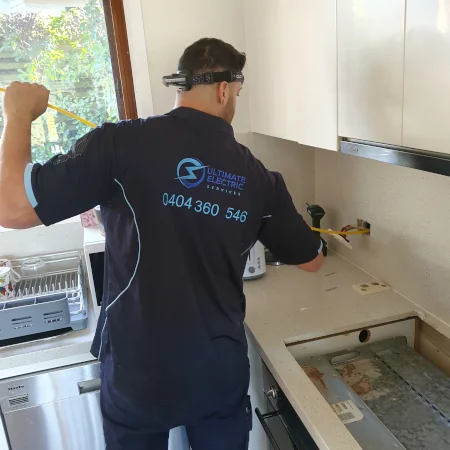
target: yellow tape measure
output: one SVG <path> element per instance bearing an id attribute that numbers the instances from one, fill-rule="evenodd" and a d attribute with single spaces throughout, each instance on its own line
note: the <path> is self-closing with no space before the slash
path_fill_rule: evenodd
<path id="1" fill-rule="evenodd" d="M 92 128 L 96 128 L 98 126 L 91 122 L 85 119 L 84 119 L 77 115 L 54 105 L 48 103 L 48 107 L 60 113 L 79 121 L 80 122 L 87 126 L 88 126 Z M 6 92 L 6 89 L 0 87 L 0 92 Z"/>

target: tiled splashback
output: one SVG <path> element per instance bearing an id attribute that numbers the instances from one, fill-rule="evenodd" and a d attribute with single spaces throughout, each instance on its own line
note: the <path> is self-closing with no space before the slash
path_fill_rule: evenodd
<path id="1" fill-rule="evenodd" d="M 306 216 L 306 202 L 310 203 L 314 201 L 314 148 L 303 147 L 294 142 L 273 138 L 253 133 L 237 134 L 236 139 L 251 150 L 254 156 L 261 160 L 268 169 L 278 171 L 282 174 L 298 210 L 299 210 L 308 221 L 310 216 Z"/>
<path id="2" fill-rule="evenodd" d="M 315 155 L 315 201 L 325 208 L 327 214 L 324 224 L 336 228 L 361 218 L 371 222 L 371 237 L 352 237 L 353 250 L 348 250 L 328 239 L 341 254 L 378 278 L 388 283 L 415 303 L 440 316 L 443 311 L 450 314 L 450 178 L 442 176 L 317 149 Z"/>

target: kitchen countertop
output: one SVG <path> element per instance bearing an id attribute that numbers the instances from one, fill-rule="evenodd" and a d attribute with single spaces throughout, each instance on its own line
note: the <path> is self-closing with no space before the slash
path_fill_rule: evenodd
<path id="1" fill-rule="evenodd" d="M 294 408 L 321 450 L 360 450 L 361 448 L 335 414 L 293 357 L 284 344 L 307 340 L 411 317 L 419 317 L 450 338 L 450 316 L 448 311 L 435 311 L 435 316 L 419 308 L 413 303 L 393 290 L 367 296 L 362 296 L 353 290 L 352 285 L 374 280 L 371 276 L 332 252 L 319 273 L 311 274 L 300 270 L 296 267 L 286 266 L 277 267 L 269 266 L 266 274 L 263 278 L 245 283 L 245 291 L 247 299 L 247 328 L 255 339 L 258 352 L 272 373 Z M 442 321 L 446 316 L 449 320 Z"/>
<path id="2" fill-rule="evenodd" d="M 84 247 L 85 253 L 89 254 L 94 253 L 101 252 L 105 251 L 105 237 L 101 233 L 99 227 L 92 227 L 90 228 L 84 228 L 83 233 L 84 231 Z"/>

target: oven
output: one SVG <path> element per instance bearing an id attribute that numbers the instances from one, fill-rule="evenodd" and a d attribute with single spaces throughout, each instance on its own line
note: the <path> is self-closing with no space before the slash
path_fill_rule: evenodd
<path id="1" fill-rule="evenodd" d="M 264 364 L 263 380 L 266 399 L 265 412 L 256 407 L 255 412 L 267 436 L 272 450 L 318 450 L 317 446 L 277 383 L 267 367 Z"/>

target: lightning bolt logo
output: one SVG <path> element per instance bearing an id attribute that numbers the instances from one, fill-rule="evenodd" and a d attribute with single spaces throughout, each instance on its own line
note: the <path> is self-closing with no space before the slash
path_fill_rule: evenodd
<path id="1" fill-rule="evenodd" d="M 197 175 L 193 172 L 200 170 L 200 169 L 204 169 L 209 166 L 202 166 L 196 167 L 193 166 L 189 167 L 185 167 L 185 169 L 188 173 L 188 175 L 180 176 L 175 179 L 182 180 L 197 180 Z"/>
<path id="2" fill-rule="evenodd" d="M 208 166 L 203 165 L 203 163 L 196 159 L 192 158 L 186 158 L 179 162 L 177 169 L 177 175 L 176 179 L 180 181 L 184 186 L 188 188 L 192 188 L 197 186 L 202 183 L 205 177 L 206 170 L 205 170 Z M 184 173 L 187 172 L 187 174 L 181 175 L 181 173 Z M 195 172 L 202 171 L 199 173 Z"/>

